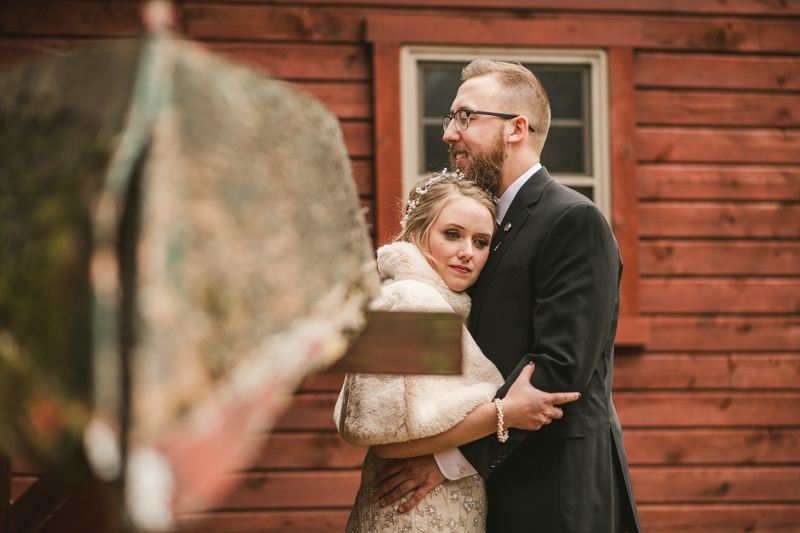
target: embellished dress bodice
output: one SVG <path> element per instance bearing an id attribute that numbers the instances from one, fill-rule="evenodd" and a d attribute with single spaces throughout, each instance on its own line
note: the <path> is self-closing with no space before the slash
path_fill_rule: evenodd
<path id="1" fill-rule="evenodd" d="M 487 504 L 485 486 L 482 477 L 476 474 L 459 480 L 447 480 L 430 491 L 419 503 L 416 507 L 404 513 L 398 512 L 398 507 L 412 496 L 410 492 L 393 504 L 383 507 L 372 499 L 374 489 L 372 482 L 376 474 L 395 460 L 389 459 L 382 459 L 370 448 L 362 465 L 361 484 L 346 529 L 346 533 L 432 533 L 436 532 L 455 533 L 481 533 L 485 531 Z"/>
<path id="2" fill-rule="evenodd" d="M 462 376 L 411 376 L 347 375 L 333 416 L 341 435 L 349 443 L 364 446 L 422 438 L 441 433 L 453 427 L 478 405 L 490 402 L 504 381 L 496 367 L 483 356 L 468 331 L 463 328 Z M 457 533 L 483 533 L 485 529 L 487 504 L 484 480 L 479 474 L 453 481 L 447 480 L 430 491 L 416 507 L 404 513 L 398 511 L 399 506 L 411 497 L 411 491 L 393 504 L 384 508 L 372 499 L 374 492 L 373 481 L 377 474 L 395 460 L 380 458 L 370 447 L 362 466 L 361 483 L 346 529 L 346 533 Z M 415 245 L 405 242 L 396 242 L 378 249 L 378 264 L 383 280 L 382 295 L 371 305 L 374 311 L 456 312 L 466 320 L 471 302 L 468 295 L 451 291 Z"/>

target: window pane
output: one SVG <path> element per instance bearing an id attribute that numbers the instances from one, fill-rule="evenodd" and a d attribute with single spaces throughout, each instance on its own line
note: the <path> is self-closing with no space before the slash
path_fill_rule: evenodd
<path id="1" fill-rule="evenodd" d="M 589 84 L 590 66 L 585 64 L 551 64 L 529 63 L 524 65 L 538 77 L 548 95 L 551 107 L 552 122 L 542 156 L 542 162 L 552 174 L 564 173 L 590 175 L 591 164 L 589 148 L 591 139 L 587 138 L 590 133 Z M 447 114 L 461 84 L 460 77 L 463 64 L 454 62 L 419 62 L 419 124 L 420 142 L 419 173 L 425 173 L 440 169 L 447 164 L 447 145 L 443 142 L 439 119 Z"/>
<path id="2" fill-rule="evenodd" d="M 543 67 L 539 65 L 526 65 L 538 78 L 548 96 L 551 108 L 551 115 L 553 119 L 576 119 L 583 120 L 585 116 L 584 103 L 584 75 L 588 68 L 584 66 L 568 67 Z"/>
<path id="3" fill-rule="evenodd" d="M 449 145 L 442 140 L 443 132 L 441 124 L 435 125 L 424 125 L 424 150 L 425 154 L 424 167 L 420 169 L 420 173 L 426 173 L 439 170 L 447 166 Z"/>
<path id="4" fill-rule="evenodd" d="M 594 194 L 593 196 L 594 188 L 591 186 L 570 186 L 568 187 L 583 195 L 589 199 L 594 202 Z"/>
<path id="5" fill-rule="evenodd" d="M 552 173 L 587 174 L 584 154 L 584 129 L 580 127 L 551 126 L 541 157 L 542 164 Z"/>
<path id="6" fill-rule="evenodd" d="M 450 107 L 456 96 L 459 87 L 461 83 L 460 78 L 463 65 L 459 64 L 429 64 L 421 63 L 422 72 L 423 112 L 424 117 L 442 117 L 449 114 Z"/>

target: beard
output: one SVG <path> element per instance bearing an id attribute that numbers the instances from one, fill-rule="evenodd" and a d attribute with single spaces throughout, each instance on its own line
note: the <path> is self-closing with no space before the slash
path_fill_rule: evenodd
<path id="1" fill-rule="evenodd" d="M 456 145 L 451 145 L 449 151 L 449 164 L 451 169 L 457 168 L 462 171 L 467 179 L 474 182 L 486 192 L 495 195 L 499 191 L 502 181 L 505 158 L 505 143 L 502 132 L 499 132 L 491 146 L 484 153 L 478 153 L 467 150 Z M 468 159 L 468 165 L 455 165 L 455 152 L 466 152 Z"/>

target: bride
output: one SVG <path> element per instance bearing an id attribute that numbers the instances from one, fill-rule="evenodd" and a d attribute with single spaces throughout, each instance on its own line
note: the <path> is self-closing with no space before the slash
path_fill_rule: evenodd
<path id="1" fill-rule="evenodd" d="M 334 419 L 341 435 L 348 443 L 370 447 L 362 466 L 361 484 L 346 529 L 346 533 L 455 531 L 484 532 L 487 504 L 483 479 L 477 474 L 456 480 L 446 480 L 434 488 L 410 511 L 404 505 L 414 494 L 413 488 L 400 500 L 386 508 L 373 498 L 375 476 L 396 459 L 423 455 L 447 450 L 496 432 L 499 440 L 505 441 L 508 426 L 534 430 L 562 415 L 561 410 L 542 400 L 543 395 L 552 396 L 535 389 L 530 383 L 533 366 L 524 369 L 504 399 L 492 400 L 504 381 L 499 371 L 482 353 L 467 330 L 462 326 L 462 374 L 458 376 L 400 376 L 347 374 L 335 408 Z M 435 173 L 411 193 L 398 240 L 377 250 L 378 266 L 383 280 L 382 293 L 370 308 L 379 311 L 458 313 L 465 321 L 469 313 L 471 301 L 465 290 L 475 282 L 488 257 L 491 240 L 495 229 L 495 206 L 485 192 L 458 172 Z M 559 393 L 559 403 L 577 400 L 579 393 Z"/>

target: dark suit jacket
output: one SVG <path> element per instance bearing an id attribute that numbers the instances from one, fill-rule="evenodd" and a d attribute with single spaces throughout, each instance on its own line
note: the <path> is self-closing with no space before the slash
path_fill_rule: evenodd
<path id="1" fill-rule="evenodd" d="M 619 421 L 612 400 L 613 346 L 617 323 L 622 266 L 618 246 L 605 218 L 591 201 L 554 181 L 542 168 L 520 189 L 493 239 L 489 258 L 474 288 L 470 329 L 480 347 L 508 381 L 497 395 L 503 397 L 523 367 L 532 361 L 537 365 L 531 383 L 542 391 L 581 391 L 582 399 L 564 406 L 564 417 L 534 432 L 512 429 L 507 443 L 500 443 L 495 434 L 461 447 L 462 453 L 487 481 L 489 512 L 487 532 L 571 532 L 592 533 L 625 531 L 620 524 L 624 515 L 632 523 L 627 529 L 631 532 L 640 530 L 631 488 Z"/>

